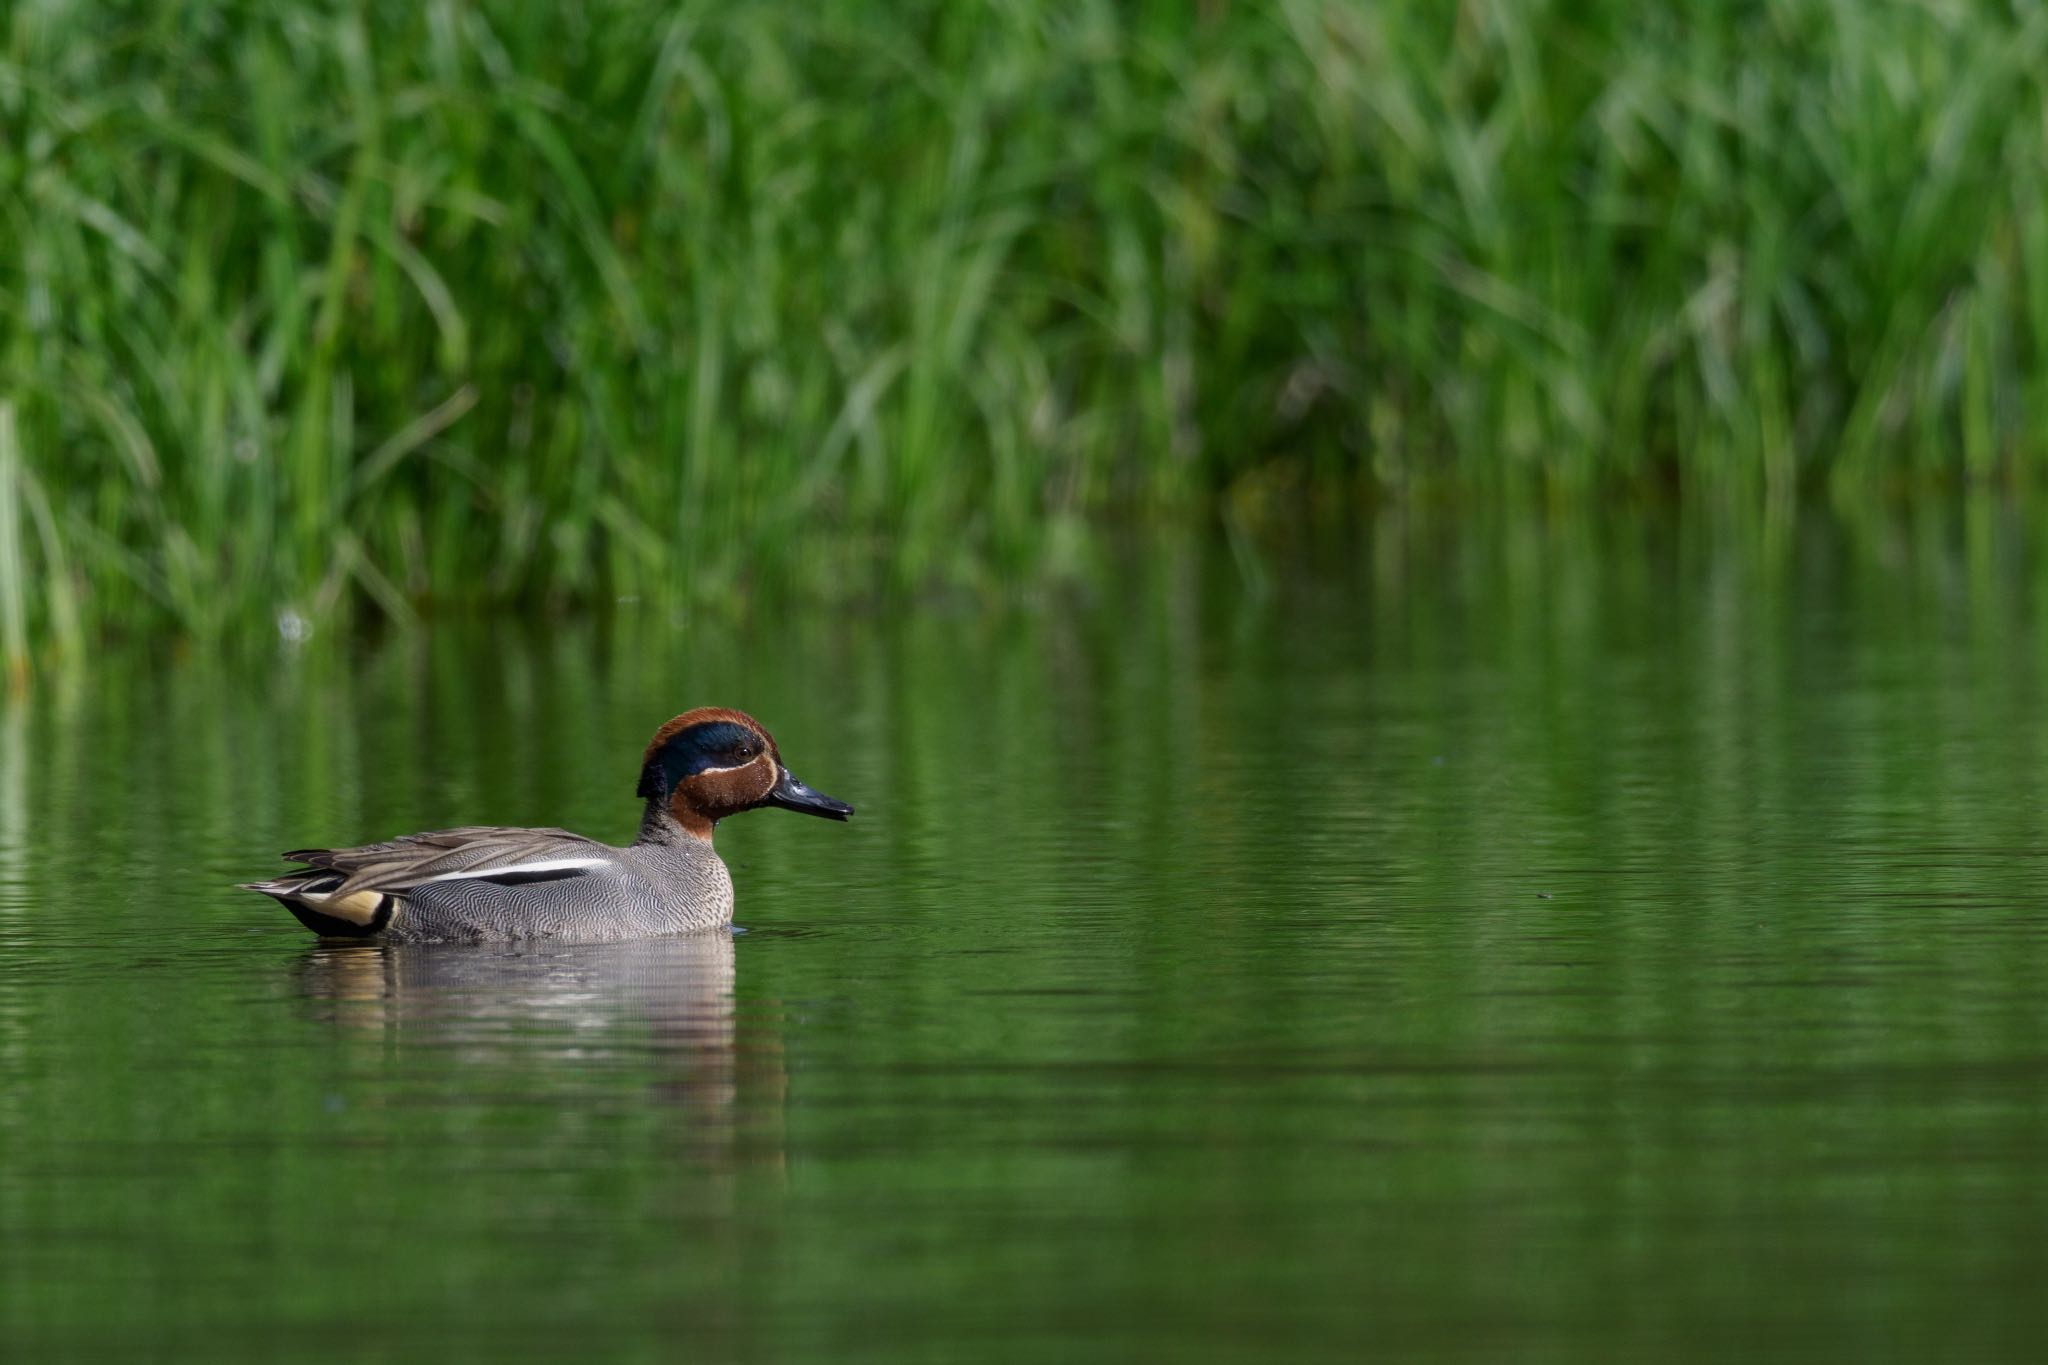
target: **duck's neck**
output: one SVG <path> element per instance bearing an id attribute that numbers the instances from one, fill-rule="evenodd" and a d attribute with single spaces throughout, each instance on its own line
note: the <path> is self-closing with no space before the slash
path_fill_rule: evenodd
<path id="1" fill-rule="evenodd" d="M 636 844 L 675 845 L 683 843 L 711 843 L 713 823 L 696 812 L 686 808 L 679 814 L 664 800 L 658 798 L 647 800 Z"/>

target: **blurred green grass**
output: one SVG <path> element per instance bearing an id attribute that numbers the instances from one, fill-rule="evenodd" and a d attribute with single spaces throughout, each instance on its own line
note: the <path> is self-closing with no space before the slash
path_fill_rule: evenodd
<path id="1" fill-rule="evenodd" d="M 2048 6 L 2025 2 L 1347 3 L 898 2 L 537 5 L 449 0 L 359 4 L 15 0 L 0 26 L 0 627 L 11 662 L 109 625 L 171 625 L 203 635 L 286 610 L 314 616 L 363 600 L 397 616 L 469 603 L 701 597 L 1031 575 L 1081 517 L 1386 492 L 1545 500 L 1671 489 L 1779 502 L 1811 489 L 1893 492 L 1959 482 L 2024 482 L 2048 455 Z"/>

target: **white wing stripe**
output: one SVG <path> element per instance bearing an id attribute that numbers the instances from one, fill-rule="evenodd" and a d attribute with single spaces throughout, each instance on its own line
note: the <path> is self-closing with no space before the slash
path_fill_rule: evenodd
<path id="1" fill-rule="evenodd" d="M 564 858 L 560 859 L 547 859 L 508 865 L 488 865 L 439 875 L 425 879 L 415 885 L 454 880 L 531 873 L 588 869 L 606 865 L 606 860 L 595 858 Z"/>

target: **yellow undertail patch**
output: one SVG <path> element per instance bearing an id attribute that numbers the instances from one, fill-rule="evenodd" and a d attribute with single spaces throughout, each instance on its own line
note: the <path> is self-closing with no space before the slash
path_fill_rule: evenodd
<path id="1" fill-rule="evenodd" d="M 373 921 L 383 901 L 383 893 L 375 890 L 363 890 L 344 896 L 337 896 L 315 901 L 309 899 L 309 905 L 326 915 L 360 925 L 367 926 Z"/>

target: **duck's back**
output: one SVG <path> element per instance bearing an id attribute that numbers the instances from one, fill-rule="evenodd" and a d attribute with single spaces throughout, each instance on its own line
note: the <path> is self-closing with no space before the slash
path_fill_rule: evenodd
<path id="1" fill-rule="evenodd" d="M 421 834 L 351 849 L 302 850 L 290 856 L 312 867 L 254 887 L 280 900 L 315 932 L 407 942 L 547 939 L 606 941 L 714 927 L 731 921 L 732 889 L 727 871 L 708 841 L 688 837 L 616 848 L 563 830 L 472 827 Z"/>

